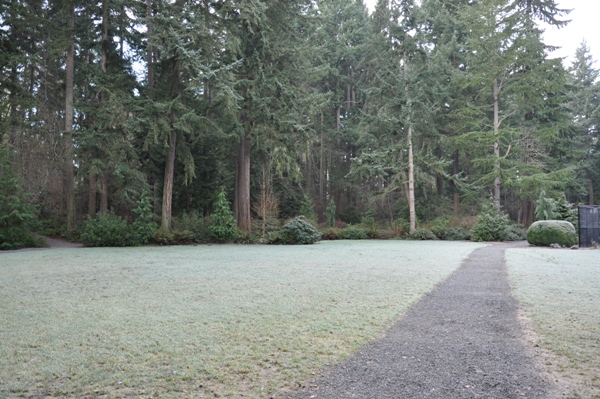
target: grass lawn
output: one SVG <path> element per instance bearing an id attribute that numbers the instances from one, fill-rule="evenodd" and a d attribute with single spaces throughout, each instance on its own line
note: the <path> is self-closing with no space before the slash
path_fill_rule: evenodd
<path id="1" fill-rule="evenodd" d="M 506 256 L 512 285 L 515 289 L 516 298 L 521 302 L 527 316 L 532 319 L 536 332 L 540 335 L 539 344 L 546 353 L 546 367 L 559 380 L 571 386 L 573 391 L 569 397 L 600 398 L 600 250 L 561 250 L 545 248 L 508 249 Z"/>
<path id="2" fill-rule="evenodd" d="M 413 303 L 452 273 L 467 255 L 482 244 L 446 242 L 371 241 L 335 241 L 309 246 L 223 246 L 64 249 L 0 254 L 0 398 L 45 395 L 56 397 L 81 397 L 86 395 L 112 397 L 235 397 L 264 398 L 281 389 L 291 389 L 326 365 L 338 362 L 372 339 L 376 338 Z"/>

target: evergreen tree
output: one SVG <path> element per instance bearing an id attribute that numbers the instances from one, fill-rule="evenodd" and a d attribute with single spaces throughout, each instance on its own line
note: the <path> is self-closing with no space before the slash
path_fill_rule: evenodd
<path id="1" fill-rule="evenodd" d="M 587 200 L 590 205 L 594 205 L 594 183 L 598 181 L 600 176 L 599 172 L 600 158 L 598 150 L 600 135 L 600 84 L 598 80 L 600 72 L 595 66 L 589 48 L 584 40 L 576 51 L 574 63 L 570 66 L 568 101 L 567 105 L 573 119 L 574 136 L 568 141 L 571 146 L 570 151 L 573 155 L 573 161 L 578 163 L 578 173 L 586 183 L 587 195 Z"/>

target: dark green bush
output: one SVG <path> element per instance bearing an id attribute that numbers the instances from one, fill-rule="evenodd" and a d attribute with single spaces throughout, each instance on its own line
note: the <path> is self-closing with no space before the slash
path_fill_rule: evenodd
<path id="1" fill-rule="evenodd" d="M 238 244 L 254 244 L 258 243 L 260 239 L 255 235 L 251 232 L 246 232 L 238 231 L 235 238 L 234 237 L 234 242 Z"/>
<path id="2" fill-rule="evenodd" d="M 526 239 L 526 235 L 524 230 L 522 227 L 512 224 L 508 226 L 507 227 L 507 236 L 506 241 L 521 241 Z"/>
<path id="3" fill-rule="evenodd" d="M 552 244 L 557 244 L 569 247 L 575 245 L 578 240 L 578 235 L 573 225 L 569 221 L 549 220 L 535 222 L 530 226 L 527 232 L 527 240 L 530 244 L 538 246 L 549 246 Z"/>
<path id="4" fill-rule="evenodd" d="M 235 219 L 231 210 L 229 201 L 227 200 L 224 187 L 219 194 L 215 205 L 216 209 L 214 213 L 211 215 L 214 223 L 208 229 L 210 239 L 215 242 L 226 242 L 233 241 L 236 236 L 237 230 Z"/>
<path id="5" fill-rule="evenodd" d="M 446 240 L 453 241 L 466 240 L 470 240 L 471 236 L 470 232 L 466 229 L 463 227 L 453 227 L 446 229 L 446 230 L 444 234 L 444 239 Z"/>
<path id="6" fill-rule="evenodd" d="M 187 213 L 183 213 L 173 220 L 173 226 L 175 230 L 186 230 L 192 232 L 192 241 L 195 243 L 205 243 L 210 242 L 209 228 L 214 224 L 213 220 L 209 217 L 203 217 L 194 212 Z"/>
<path id="7" fill-rule="evenodd" d="M 444 239 L 446 230 L 449 223 L 449 219 L 440 217 L 436 218 L 432 221 L 430 230 L 440 239 Z"/>
<path id="8" fill-rule="evenodd" d="M 480 216 L 471 233 L 471 240 L 480 242 L 483 241 L 503 241 L 507 240 L 509 235 L 508 228 L 511 224 L 507 215 L 494 209 L 490 209 L 481 215 Z"/>
<path id="9" fill-rule="evenodd" d="M 149 196 L 144 193 L 138 201 L 136 208 L 131 211 L 136 215 L 131 226 L 132 238 L 132 245 L 145 245 L 155 236 L 158 225 L 154 221 L 154 214 L 152 211 L 152 207 Z"/>
<path id="10" fill-rule="evenodd" d="M 323 230 L 321 238 L 323 240 L 336 240 L 340 239 L 341 229 L 333 227 L 328 227 Z"/>
<path id="11" fill-rule="evenodd" d="M 358 224 L 361 222 L 361 217 L 362 217 L 361 213 L 356 207 L 351 205 L 346 208 L 343 212 L 341 212 L 339 216 L 341 220 L 345 223 L 349 225 Z"/>
<path id="12" fill-rule="evenodd" d="M 28 247 L 38 247 L 42 246 L 42 242 L 31 233 L 32 224 L 36 217 L 34 208 L 27 204 L 25 195 L 21 191 L 21 185 L 13 170 L 10 162 L 0 159 L 0 250 L 10 250 Z"/>
<path id="13" fill-rule="evenodd" d="M 281 228 L 279 232 L 279 236 L 283 244 L 301 244 L 303 245 L 317 243 L 321 238 L 321 233 L 302 216 L 298 216 Z"/>
<path id="14" fill-rule="evenodd" d="M 356 226 L 349 226 L 340 230 L 339 235 L 339 239 L 354 240 L 361 240 L 369 238 L 366 229 Z"/>
<path id="15" fill-rule="evenodd" d="M 411 235 L 410 233 L 410 238 L 414 240 L 437 240 L 438 238 L 431 230 L 425 229 L 416 229 Z"/>
<path id="16" fill-rule="evenodd" d="M 112 212 L 98 214 L 94 220 L 88 215 L 81 228 L 80 238 L 84 245 L 90 247 L 120 247 L 133 245 L 135 242 L 131 230 L 128 226 L 126 221 Z"/>

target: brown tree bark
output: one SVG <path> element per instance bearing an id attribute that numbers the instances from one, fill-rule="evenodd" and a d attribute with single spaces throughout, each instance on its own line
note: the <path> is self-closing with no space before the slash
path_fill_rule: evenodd
<path id="1" fill-rule="evenodd" d="M 460 196 L 457 183 L 452 181 L 453 193 L 453 209 L 455 214 L 458 214 L 460 210 Z M 453 175 L 456 176 L 459 172 L 459 153 L 457 149 L 454 153 L 453 162 Z"/>
<path id="2" fill-rule="evenodd" d="M 100 177 L 101 179 L 100 202 L 100 212 L 103 213 L 107 213 L 108 211 L 108 180 L 107 173 L 103 172 Z"/>
<path id="3" fill-rule="evenodd" d="M 169 138 L 169 146 L 167 150 L 166 159 L 164 178 L 163 195 L 161 218 L 161 228 L 168 230 L 170 229 L 172 220 L 172 197 L 174 176 L 175 154 L 176 143 L 177 135 L 175 131 L 171 131 Z"/>
<path id="4" fill-rule="evenodd" d="M 69 46 L 67 50 L 66 63 L 66 87 L 65 110 L 65 190 L 67 230 L 72 231 L 75 227 L 74 169 L 73 158 L 74 149 L 72 133 L 73 129 L 74 111 L 73 107 L 74 77 L 74 39 L 73 35 L 74 23 L 74 6 L 70 3 L 67 18 L 67 28 L 69 32 Z"/>
<path id="5" fill-rule="evenodd" d="M 500 159 L 499 136 L 499 129 L 500 125 L 499 118 L 499 94 L 500 90 L 498 84 L 498 80 L 494 79 L 492 88 L 493 94 L 493 105 L 494 135 L 495 139 L 494 146 L 494 154 L 496 161 L 494 170 L 496 175 L 494 179 L 493 194 L 493 203 L 497 210 L 500 210 L 501 189 L 500 168 Z"/>
<path id="6" fill-rule="evenodd" d="M 88 198 L 88 215 L 92 218 L 96 218 L 97 196 L 97 174 L 90 172 L 88 178 L 89 186 L 88 184 L 89 189 Z"/>
<path id="7" fill-rule="evenodd" d="M 239 230 L 244 231 L 251 231 L 250 196 L 250 165 L 251 167 L 250 150 L 251 145 L 248 128 L 243 137 L 240 139 L 238 151 L 238 175 L 237 186 L 238 190 L 237 197 L 237 225 Z"/>

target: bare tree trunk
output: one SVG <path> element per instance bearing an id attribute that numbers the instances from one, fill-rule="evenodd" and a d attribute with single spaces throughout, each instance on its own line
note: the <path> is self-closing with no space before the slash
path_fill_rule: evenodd
<path id="1" fill-rule="evenodd" d="M 150 42 L 152 38 L 152 31 L 153 33 L 152 25 L 150 22 L 152 15 L 152 0 L 146 0 L 146 13 L 147 23 L 146 21 L 147 29 L 147 47 L 146 51 L 147 71 L 148 97 L 152 101 L 154 97 L 154 70 L 153 65 L 154 61 L 153 52 L 153 48 Z"/>
<path id="2" fill-rule="evenodd" d="M 458 214 L 460 210 L 460 195 L 458 190 L 458 186 L 456 182 L 452 182 L 453 188 L 453 204 L 454 214 Z M 453 175 L 456 176 L 459 172 L 459 153 L 457 149 L 454 153 L 453 166 Z"/>
<path id="3" fill-rule="evenodd" d="M 108 0 L 102 0 L 102 38 L 101 61 L 101 66 L 102 74 L 106 75 L 107 71 L 108 53 Z M 100 209 L 100 213 L 108 213 L 108 180 L 107 171 L 103 170 L 101 174 Z M 100 103 L 102 107 L 107 101 L 107 94 L 105 90 L 100 91 Z"/>
<path id="4" fill-rule="evenodd" d="M 66 86 L 65 109 L 65 188 L 67 230 L 70 231 L 75 228 L 75 209 L 74 186 L 74 172 L 73 155 L 74 149 L 72 133 L 73 129 L 74 111 L 73 107 L 74 95 L 74 38 L 73 34 L 74 24 L 74 6 L 70 3 L 67 20 L 67 28 L 69 31 L 69 46 L 67 51 L 66 64 Z"/>
<path id="5" fill-rule="evenodd" d="M 97 194 L 97 177 L 95 173 L 89 172 L 89 178 L 88 209 L 88 215 L 92 218 L 96 218 Z"/>
<path id="6" fill-rule="evenodd" d="M 408 193 L 409 201 L 409 219 L 410 229 L 409 231 L 411 234 L 415 232 L 416 228 L 415 196 L 414 177 L 414 162 L 413 155 L 412 132 L 412 126 L 410 126 L 410 115 L 407 122 L 409 123 L 407 135 L 408 143 L 408 179 L 409 195 Z"/>
<path id="7" fill-rule="evenodd" d="M 174 175 L 175 153 L 177 134 L 175 131 L 171 131 L 169 138 L 169 146 L 167 150 L 164 178 L 163 194 L 161 218 L 161 229 L 169 230 L 171 226 L 172 216 L 172 199 Z"/>
<path id="8" fill-rule="evenodd" d="M 326 205 L 325 180 L 325 159 L 324 148 L 325 144 L 324 139 L 324 118 L 322 113 L 321 116 L 321 129 L 320 136 L 319 173 L 319 213 L 318 217 L 320 221 L 324 220 L 324 212 Z"/>
<path id="9" fill-rule="evenodd" d="M 108 212 L 108 182 L 107 173 L 103 172 L 100 177 L 101 181 L 100 200 L 100 212 L 104 214 Z"/>
<path id="10" fill-rule="evenodd" d="M 416 218 L 414 189 L 414 164 L 413 149 L 412 136 L 411 115 L 409 114 L 407 118 L 407 122 L 408 128 L 407 132 L 408 150 L 408 194 L 409 216 L 409 230 L 410 234 L 414 233 L 416 229 Z M 408 98 L 408 75 L 407 54 L 405 49 L 404 51 L 403 58 L 405 86 L 405 93 Z"/>
<path id="11" fill-rule="evenodd" d="M 588 185 L 589 205 L 594 205 L 594 194 L 593 179 L 592 181 L 591 175 L 588 180 Z"/>
<path id="12" fill-rule="evenodd" d="M 247 131 L 244 136 L 240 139 L 240 143 L 238 162 L 239 171 L 238 178 L 238 196 L 237 200 L 238 210 L 238 215 L 237 224 L 240 231 L 251 231 L 250 195 L 250 142 L 249 132 Z"/>
<path id="13" fill-rule="evenodd" d="M 494 176 L 493 199 L 493 203 L 497 210 L 500 210 L 500 204 L 501 194 L 500 190 L 501 186 L 500 173 L 500 159 L 499 136 L 499 90 L 497 78 L 493 80 L 493 101 L 494 135 L 495 139 L 494 146 L 494 154 L 496 161 L 494 169 L 495 177 Z"/>

